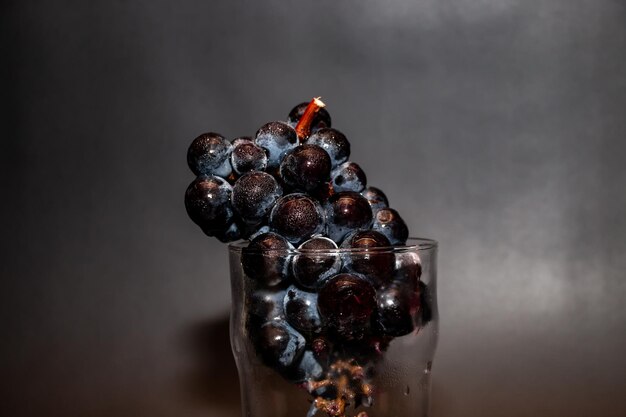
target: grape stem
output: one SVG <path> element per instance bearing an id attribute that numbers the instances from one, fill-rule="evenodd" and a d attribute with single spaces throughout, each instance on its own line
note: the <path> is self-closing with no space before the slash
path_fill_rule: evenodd
<path id="1" fill-rule="evenodd" d="M 325 107 L 325 104 L 321 101 L 321 97 L 315 97 L 310 101 L 305 110 L 304 114 L 303 114 L 295 128 L 298 137 L 301 142 L 309 136 L 311 132 L 311 125 L 316 114 L 321 108 Z"/>

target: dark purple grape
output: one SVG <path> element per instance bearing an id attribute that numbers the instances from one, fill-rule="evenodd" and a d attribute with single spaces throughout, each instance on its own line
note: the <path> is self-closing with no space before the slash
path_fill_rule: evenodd
<path id="1" fill-rule="evenodd" d="M 344 191 L 331 196 L 325 206 L 328 236 L 336 242 L 340 242 L 348 233 L 360 229 L 368 229 L 372 222 L 372 211 L 370 206 L 366 199 L 358 193 L 350 191 Z"/>
<path id="2" fill-rule="evenodd" d="M 302 243 L 298 248 L 298 254 L 294 257 L 293 264 L 293 274 L 296 281 L 301 287 L 308 289 L 315 290 L 321 287 L 326 280 L 340 271 L 341 267 L 341 258 L 338 253 L 327 253 L 337 249 L 336 243 L 328 238 L 320 236 L 316 236 Z"/>
<path id="3" fill-rule="evenodd" d="M 369 331 L 369 323 L 376 306 L 375 289 L 366 279 L 352 274 L 343 273 L 333 277 L 320 289 L 318 299 L 318 307 L 323 324 L 344 340 L 351 340 L 360 339 Z"/>
<path id="4" fill-rule="evenodd" d="M 297 147 L 287 153 L 280 164 L 280 176 L 286 184 L 296 190 L 308 192 L 317 189 L 329 181 L 330 177 L 331 163 L 329 155 L 323 149 L 318 146 L 305 144 Z"/>
<path id="5" fill-rule="evenodd" d="M 361 192 L 361 195 L 365 197 L 368 201 L 372 209 L 374 217 L 377 211 L 383 208 L 388 208 L 389 204 L 388 200 L 385 194 L 379 188 L 369 186 Z"/>
<path id="6" fill-rule="evenodd" d="M 311 131 L 314 132 L 322 128 L 331 127 L 331 117 L 329 113 L 326 109 L 322 107 L 318 111 L 315 115 L 312 121 L 311 126 Z M 293 108 L 290 112 L 288 116 L 288 124 L 295 128 L 300 119 L 303 115 L 309 103 L 310 102 L 303 102 Z"/>
<path id="7" fill-rule="evenodd" d="M 246 141 L 239 139 L 239 142 L 235 145 L 231 154 L 231 164 L 234 171 L 240 175 L 250 171 L 264 171 L 267 166 L 267 157 L 265 150 L 255 144 L 251 141 Z"/>
<path id="8" fill-rule="evenodd" d="M 268 159 L 267 163 L 269 168 L 278 168 L 281 160 L 284 153 L 294 148 L 298 145 L 298 140 L 297 135 L 294 129 L 285 123 L 276 121 L 268 123 L 262 126 L 256 133 L 255 143 L 267 151 Z"/>
<path id="9" fill-rule="evenodd" d="M 229 158 L 232 151 L 232 145 L 220 134 L 210 132 L 198 136 L 191 144 L 188 150 L 187 157 L 188 165 L 195 175 L 216 175 L 222 177 L 228 177 L 231 172 L 231 168 Z"/>
<path id="10" fill-rule="evenodd" d="M 349 248 L 355 250 L 344 254 L 344 266 L 349 270 L 363 275 L 367 278 L 377 287 L 390 283 L 393 279 L 394 275 L 395 254 L 389 250 L 390 244 L 388 239 L 382 234 L 378 232 L 370 230 L 360 230 L 349 234 L 344 240 L 341 246 L 343 248 Z"/>
<path id="11" fill-rule="evenodd" d="M 260 289 L 252 292 L 246 300 L 247 316 L 247 325 L 248 329 L 257 328 L 261 327 L 265 322 L 284 320 L 284 300 L 286 293 L 285 289 L 276 291 Z"/>
<path id="12" fill-rule="evenodd" d="M 312 235 L 321 233 L 324 229 L 324 214 L 322 209 L 318 202 L 305 194 L 295 193 L 282 197 L 277 201 L 270 214 L 270 218 L 269 222 L 271 230 L 278 233 L 283 236 L 288 240 L 296 244 L 310 238 Z"/>
<path id="13" fill-rule="evenodd" d="M 397 337 L 407 334 L 413 331 L 415 327 L 413 320 L 413 316 L 419 309 L 419 295 L 403 286 L 395 286 L 393 285 L 381 291 L 377 294 L 377 312 L 373 319 L 374 321 L 373 326 L 380 335 Z"/>
<path id="14" fill-rule="evenodd" d="M 236 181 L 232 193 L 232 204 L 234 209 L 246 223 L 256 224 L 262 221 L 268 214 L 274 204 L 282 194 L 282 190 L 273 176 L 264 172 L 255 171 L 245 174 Z"/>
<path id="15" fill-rule="evenodd" d="M 365 187 L 367 182 L 366 175 L 359 165 L 353 162 L 345 162 L 334 169 L 331 174 L 331 183 L 335 192 L 350 191 L 361 192 Z"/>
<path id="16" fill-rule="evenodd" d="M 372 229 L 384 234 L 388 238 L 392 245 L 405 245 L 409 233 L 407 225 L 396 210 L 389 208 L 385 208 L 377 211 L 373 221 Z"/>
<path id="17" fill-rule="evenodd" d="M 418 282 L 421 276 L 422 270 L 419 255 L 415 252 L 396 253 L 394 277 L 394 283 L 401 285 L 406 286 L 413 291 L 418 291 Z"/>
<path id="18" fill-rule="evenodd" d="M 347 161 L 350 155 L 350 144 L 344 134 L 337 130 L 332 128 L 322 128 L 311 135 L 304 143 L 320 146 L 328 153 L 331 159 L 332 167 L 333 168 L 346 161 Z"/>
<path id="19" fill-rule="evenodd" d="M 287 322 L 298 331 L 307 336 L 319 333 L 321 330 L 321 320 L 319 316 L 317 305 L 318 294 L 301 290 L 294 286 L 290 286 L 287 290 L 284 299 L 284 309 Z"/>
<path id="20" fill-rule="evenodd" d="M 279 371 L 285 371 L 299 360 L 304 350 L 306 341 L 303 336 L 285 322 L 276 320 L 264 324 L 261 328 L 250 329 L 251 340 L 259 356 L 265 364 Z"/>
<path id="21" fill-rule="evenodd" d="M 242 264 L 245 274 L 251 279 L 263 285 L 270 286 L 275 286 L 288 279 L 292 257 L 288 252 L 294 250 L 293 245 L 283 237 L 275 233 L 269 232 L 258 236 L 246 247 L 242 251 Z"/>
<path id="22" fill-rule="evenodd" d="M 188 187 L 185 194 L 185 206 L 188 214 L 191 219 L 202 228 L 205 233 L 211 236 L 226 231 L 233 219 L 233 212 L 230 200 L 231 200 L 232 188 L 224 179 L 216 176 L 199 176 Z"/>

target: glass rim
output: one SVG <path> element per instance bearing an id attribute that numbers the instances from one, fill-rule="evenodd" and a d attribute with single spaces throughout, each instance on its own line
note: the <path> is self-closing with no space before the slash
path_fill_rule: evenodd
<path id="1" fill-rule="evenodd" d="M 347 253 L 353 254 L 356 253 L 403 253 L 417 251 L 433 250 L 438 248 L 438 243 L 435 239 L 415 237 L 409 237 L 405 245 L 379 247 L 371 248 L 354 248 L 318 249 L 271 249 L 267 250 L 255 249 L 251 249 L 246 253 L 289 254 L 329 254 L 333 255 Z M 241 254 L 250 242 L 246 240 L 239 240 L 228 244 L 229 253 L 234 253 Z"/>

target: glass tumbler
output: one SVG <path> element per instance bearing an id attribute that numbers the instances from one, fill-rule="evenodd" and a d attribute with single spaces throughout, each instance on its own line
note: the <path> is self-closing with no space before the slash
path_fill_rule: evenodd
<path id="1" fill-rule="evenodd" d="M 345 417 L 425 417 L 429 415 L 431 369 L 438 336 L 438 318 L 436 293 L 437 241 L 412 238 L 404 246 L 350 249 L 322 249 L 254 250 L 247 247 L 247 241 L 229 245 L 232 297 L 230 324 L 231 343 L 239 374 L 243 417 L 303 417 L 322 416 Z"/>

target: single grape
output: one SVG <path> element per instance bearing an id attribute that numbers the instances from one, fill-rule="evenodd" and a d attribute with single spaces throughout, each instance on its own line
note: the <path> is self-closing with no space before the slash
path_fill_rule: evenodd
<path id="1" fill-rule="evenodd" d="M 419 309 L 419 295 L 406 287 L 393 285 L 377 293 L 377 311 L 374 320 L 373 327 L 382 335 L 397 337 L 407 334 L 413 331 L 415 327 L 413 320 L 413 316 Z"/>
<path id="2" fill-rule="evenodd" d="M 332 128 L 322 128 L 311 135 L 304 143 L 320 146 L 328 153 L 331 159 L 332 168 L 336 167 L 340 164 L 348 160 L 350 153 L 350 144 L 344 134 L 337 130 Z"/>
<path id="3" fill-rule="evenodd" d="M 312 335 L 321 332 L 321 320 L 319 316 L 317 305 L 317 293 L 308 292 L 301 290 L 294 286 L 290 286 L 286 291 L 284 299 L 284 309 L 287 322 L 293 327 L 304 335 Z"/>
<path id="4" fill-rule="evenodd" d="M 292 188 L 296 190 L 308 192 L 317 189 L 329 181 L 330 177 L 331 163 L 328 153 L 318 146 L 305 144 L 297 147 L 287 153 L 280 164 L 280 175 L 284 182 Z"/>
<path id="5" fill-rule="evenodd" d="M 319 203 L 305 194 L 295 193 L 282 197 L 277 201 L 270 214 L 269 224 L 272 231 L 276 232 L 283 236 L 292 243 L 297 244 L 311 237 L 312 235 L 321 233 L 324 229 L 324 213 Z"/>
<path id="6" fill-rule="evenodd" d="M 390 242 L 383 234 L 370 230 L 361 230 L 350 233 L 344 240 L 341 247 L 355 250 L 344 254 L 344 266 L 349 270 L 363 275 L 377 287 L 390 283 L 393 279 L 394 275 L 394 271 L 395 257 L 393 252 L 389 251 Z"/>
<path id="7" fill-rule="evenodd" d="M 233 148 L 231 144 L 220 134 L 210 132 L 198 136 L 191 144 L 188 150 L 187 157 L 188 165 L 195 175 L 216 175 L 224 178 L 229 176 L 232 170 L 230 165 L 229 158 Z"/>
<path id="8" fill-rule="evenodd" d="M 365 187 L 367 182 L 366 175 L 359 165 L 353 162 L 345 162 L 334 169 L 331 174 L 331 183 L 335 192 L 350 191 L 361 192 Z"/>
<path id="9" fill-rule="evenodd" d="M 360 229 L 368 229 L 372 221 L 372 213 L 370 205 L 365 198 L 358 193 L 350 191 L 345 191 L 331 195 L 325 206 L 328 236 L 336 242 L 340 242 L 350 232 Z"/>
<path id="10" fill-rule="evenodd" d="M 361 193 L 368 201 L 372 209 L 373 215 L 375 216 L 377 211 L 383 208 L 388 208 L 389 204 L 388 200 L 385 194 L 379 189 L 371 186 L 364 189 Z"/>
<path id="11" fill-rule="evenodd" d="M 394 277 L 394 283 L 406 286 L 413 291 L 418 291 L 418 284 L 422 271 L 419 255 L 415 252 L 396 253 Z"/>
<path id="12" fill-rule="evenodd" d="M 235 145 L 231 154 L 231 164 L 234 171 L 240 175 L 250 171 L 264 171 L 267 166 L 267 157 L 265 150 L 255 144 L 251 141 L 247 141 L 239 139 L 239 142 Z"/>
<path id="13" fill-rule="evenodd" d="M 266 323 L 259 328 L 254 329 L 250 329 L 250 336 L 257 353 L 265 364 L 279 371 L 285 371 L 299 360 L 304 350 L 306 341 L 303 336 L 285 322 L 283 321 L 274 320 Z"/>
<path id="14" fill-rule="evenodd" d="M 341 258 L 338 253 L 327 253 L 337 249 L 336 243 L 328 238 L 320 236 L 316 236 L 301 244 L 298 248 L 298 254 L 294 257 L 293 264 L 293 274 L 296 281 L 301 287 L 312 290 L 320 288 L 326 280 L 340 271 L 341 267 Z"/>
<path id="15" fill-rule="evenodd" d="M 377 211 L 373 221 L 372 229 L 384 234 L 388 238 L 392 245 L 403 245 L 405 244 L 409 234 L 407 225 L 396 210 L 389 208 L 385 208 Z"/>
<path id="16" fill-rule="evenodd" d="M 314 132 L 322 128 L 331 127 L 331 117 L 329 113 L 326 109 L 322 107 L 318 111 L 315 115 L 311 124 L 311 131 Z M 310 102 L 303 102 L 293 108 L 290 112 L 288 116 L 288 123 L 291 127 L 295 128 L 300 119 L 303 115 L 309 103 Z"/>
<path id="17" fill-rule="evenodd" d="M 283 282 L 289 278 L 292 257 L 288 252 L 294 249 L 292 244 L 283 237 L 275 233 L 271 232 L 259 235 L 246 247 L 242 249 L 242 266 L 245 273 L 249 278 L 262 285 L 271 286 L 275 286 Z"/>
<path id="18" fill-rule="evenodd" d="M 324 325 L 333 331 L 336 335 L 345 340 L 361 339 L 369 330 L 369 323 L 376 306 L 375 290 L 368 280 L 353 274 L 343 273 L 330 278 L 321 289 L 318 296 L 318 309 Z"/>
<path id="19" fill-rule="evenodd" d="M 267 163 L 268 168 L 274 169 L 279 167 L 283 154 L 298 145 L 298 139 L 295 130 L 290 126 L 283 122 L 271 122 L 262 126 L 256 133 L 255 143 L 267 151 L 268 158 Z"/>
<path id="20" fill-rule="evenodd" d="M 268 173 L 257 171 L 253 171 L 245 174 L 236 181 L 232 193 L 232 204 L 234 209 L 241 217 L 246 222 L 252 224 L 258 224 L 266 217 L 276 201 L 282 194 L 282 190 L 274 177 Z"/>
<path id="21" fill-rule="evenodd" d="M 276 290 L 256 289 L 246 298 L 247 324 L 248 329 L 257 328 L 261 327 L 264 323 L 272 321 L 280 321 L 285 319 L 284 310 L 284 299 L 286 294 L 286 290 Z"/>
<path id="22" fill-rule="evenodd" d="M 196 178 L 188 187 L 185 194 L 185 207 L 190 218 L 201 227 L 204 232 L 210 236 L 224 232 L 229 226 L 233 218 L 233 212 L 230 200 L 231 200 L 232 188 L 224 179 L 216 176 L 205 176 L 203 175 Z"/>

